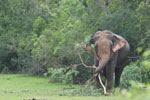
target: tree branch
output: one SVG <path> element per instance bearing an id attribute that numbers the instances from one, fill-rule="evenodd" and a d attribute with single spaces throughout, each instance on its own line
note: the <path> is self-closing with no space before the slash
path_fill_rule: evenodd
<path id="1" fill-rule="evenodd" d="M 96 69 L 96 66 L 95 65 L 91 66 L 87 66 L 83 61 L 81 56 L 79 52 L 77 52 L 80 59 L 82 65 L 87 68 L 92 68 Z"/>
<path id="2" fill-rule="evenodd" d="M 88 68 L 92 68 L 96 69 L 97 67 L 95 65 L 91 66 L 88 66 L 84 63 L 82 58 L 79 52 L 77 52 L 79 57 L 81 61 L 81 63 L 84 67 Z M 104 90 L 104 95 L 107 96 L 108 96 L 107 91 L 106 93 L 106 88 L 102 82 L 100 74 L 101 73 L 95 75 L 98 76 L 100 84 L 101 84 Z"/>
<path id="3" fill-rule="evenodd" d="M 127 57 L 130 59 L 138 59 L 142 57 L 143 56 L 137 56 L 133 57 Z"/>

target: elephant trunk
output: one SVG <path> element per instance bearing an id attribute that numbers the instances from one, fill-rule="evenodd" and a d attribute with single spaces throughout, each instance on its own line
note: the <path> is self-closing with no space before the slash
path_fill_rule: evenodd
<path id="1" fill-rule="evenodd" d="M 94 73 L 100 73 L 102 71 L 100 70 L 104 70 L 103 69 L 106 65 L 108 62 L 110 58 L 110 52 L 107 52 L 107 54 L 103 54 L 101 55 L 101 59 L 99 60 L 99 64 L 97 68 Z"/>

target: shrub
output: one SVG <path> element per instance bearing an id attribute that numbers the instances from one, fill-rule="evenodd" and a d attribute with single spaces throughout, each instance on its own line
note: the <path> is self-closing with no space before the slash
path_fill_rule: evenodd
<path id="1" fill-rule="evenodd" d="M 122 87 L 124 87 L 128 88 L 130 86 L 129 81 L 133 80 L 133 81 L 141 83 L 146 83 L 150 82 L 150 77 L 149 79 L 150 75 L 150 66 L 149 68 L 150 64 L 150 60 L 149 58 L 150 54 L 149 49 L 147 50 L 143 53 L 143 57 L 140 59 L 136 61 L 131 63 L 126 67 L 125 68 L 122 75 L 121 82 Z"/>
<path id="2" fill-rule="evenodd" d="M 50 68 L 48 69 L 48 73 L 45 73 L 48 75 L 49 73 L 50 77 L 50 81 L 52 82 L 56 82 L 69 83 L 73 83 L 73 78 L 77 76 L 79 72 L 75 69 L 78 67 L 75 66 L 69 69 L 70 70 L 63 68 L 59 68 L 55 69 L 57 68 L 53 69 L 55 68 Z"/>

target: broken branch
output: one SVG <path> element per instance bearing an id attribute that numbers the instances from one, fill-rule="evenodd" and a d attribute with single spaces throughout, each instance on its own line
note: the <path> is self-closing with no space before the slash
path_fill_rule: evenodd
<path id="1" fill-rule="evenodd" d="M 87 68 L 92 68 L 96 69 L 96 66 L 95 65 L 91 66 L 87 66 L 83 61 L 81 56 L 79 52 L 77 52 L 80 59 L 82 65 Z"/>
<path id="2" fill-rule="evenodd" d="M 81 61 L 81 63 L 84 67 L 88 68 L 92 68 L 96 69 L 97 67 L 95 65 L 91 66 L 88 66 L 84 63 L 82 58 L 79 52 L 77 52 L 79 57 Z M 102 82 L 100 74 L 101 73 L 97 74 L 99 79 L 99 81 L 102 86 L 104 90 L 104 95 L 107 96 L 108 95 L 106 91 L 106 88 Z"/>

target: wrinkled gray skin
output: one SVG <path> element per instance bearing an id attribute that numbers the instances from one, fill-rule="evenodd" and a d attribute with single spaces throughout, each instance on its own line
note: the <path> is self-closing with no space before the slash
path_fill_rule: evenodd
<path id="1" fill-rule="evenodd" d="M 111 92 L 111 91 L 113 84 L 113 74 L 115 71 L 115 85 L 116 87 L 119 86 L 120 82 L 120 77 L 125 66 L 126 66 L 127 56 L 130 50 L 130 47 L 127 41 L 122 37 L 121 36 L 114 33 L 110 31 L 106 30 L 102 31 L 100 31 L 96 32 L 87 45 L 95 44 L 95 49 L 96 53 L 95 57 L 95 61 L 94 63 L 97 68 L 96 67 L 95 73 L 100 73 L 103 69 L 103 73 L 106 78 L 107 82 L 107 87 L 106 85 L 107 92 Z"/>

